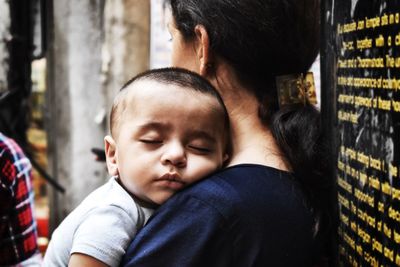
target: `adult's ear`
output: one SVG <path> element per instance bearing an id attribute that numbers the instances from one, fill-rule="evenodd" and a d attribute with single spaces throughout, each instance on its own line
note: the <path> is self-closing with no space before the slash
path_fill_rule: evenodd
<path id="1" fill-rule="evenodd" d="M 208 33 L 206 29 L 203 25 L 196 25 L 194 30 L 196 38 L 196 51 L 197 57 L 199 61 L 199 74 L 203 76 L 206 76 L 210 74 L 213 70 L 212 55 L 211 56 L 210 46 L 210 42 Z"/>
<path id="2" fill-rule="evenodd" d="M 107 167 L 108 171 L 110 175 L 114 176 L 119 174 L 118 167 L 117 153 L 116 144 L 114 140 L 111 136 L 107 135 L 104 139 L 105 150 Z"/>

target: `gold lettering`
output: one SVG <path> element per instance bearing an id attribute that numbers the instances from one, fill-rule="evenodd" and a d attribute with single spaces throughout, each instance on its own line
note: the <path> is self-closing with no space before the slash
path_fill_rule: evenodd
<path id="1" fill-rule="evenodd" d="M 390 205 L 388 212 L 388 214 L 389 218 L 390 218 L 398 222 L 400 222 L 400 212 L 392 207 Z"/>
<path id="2" fill-rule="evenodd" d="M 389 23 L 392 24 L 396 21 L 395 20 L 394 14 L 390 14 L 389 19 Z"/>
<path id="3" fill-rule="evenodd" d="M 339 22 L 338 25 L 337 32 L 340 34 L 344 33 L 343 32 L 343 27 Z"/>
<path id="4" fill-rule="evenodd" d="M 337 65 L 338 63 L 337 67 L 340 68 L 347 68 L 347 62 L 348 61 L 344 60 L 339 59 Z"/>
<path id="5" fill-rule="evenodd" d="M 369 167 L 369 157 L 361 152 L 358 152 L 357 155 L 357 161 L 363 164 L 367 167 Z"/>
<path id="6" fill-rule="evenodd" d="M 356 113 L 349 112 L 345 112 L 341 110 L 339 110 L 338 115 L 338 119 L 341 121 L 348 121 L 353 123 L 354 124 L 358 124 L 358 119 L 359 115 Z"/>
<path id="7" fill-rule="evenodd" d="M 394 111 L 399 112 L 400 112 L 400 101 L 398 101 L 392 100 L 392 104 Z M 397 176 L 397 171 L 396 174 L 395 176 Z"/>
<path id="8" fill-rule="evenodd" d="M 355 249 L 355 241 L 349 236 L 345 233 L 344 234 L 344 241 L 352 248 L 353 248 L 354 251 Z"/>
<path id="9" fill-rule="evenodd" d="M 381 161 L 378 159 L 376 159 L 370 156 L 370 166 L 375 169 L 380 171 L 381 169 Z"/>
<path id="10" fill-rule="evenodd" d="M 398 46 L 400 45 L 400 33 L 398 33 L 395 38 L 395 45 Z"/>
<path id="11" fill-rule="evenodd" d="M 364 173 L 360 171 L 359 172 L 359 179 L 362 186 L 364 186 L 366 184 L 368 176 Z"/>
<path id="12" fill-rule="evenodd" d="M 390 238 L 392 237 L 392 230 L 388 227 L 386 223 L 383 223 L 383 231 L 386 236 Z"/>
<path id="13" fill-rule="evenodd" d="M 350 184 L 342 178 L 338 176 L 338 185 L 349 193 L 352 194 L 352 185 Z"/>
<path id="14" fill-rule="evenodd" d="M 386 55 L 386 67 L 391 68 L 393 68 L 395 66 L 395 62 L 394 58 L 389 56 L 390 55 Z"/>
<path id="15" fill-rule="evenodd" d="M 388 249 L 390 248 L 385 247 L 384 250 L 384 256 L 389 259 L 393 262 L 394 260 L 394 254 L 393 250 Z"/>
<path id="16" fill-rule="evenodd" d="M 390 162 L 389 165 L 389 169 L 390 173 L 394 176 L 398 176 L 398 169 L 395 165 L 394 167 Z M 398 102 L 399 104 L 400 106 L 400 102 Z"/>
<path id="17" fill-rule="evenodd" d="M 387 195 L 391 195 L 391 186 L 386 182 L 382 184 L 381 182 L 382 189 L 382 192 L 386 194 Z"/>
<path id="18" fill-rule="evenodd" d="M 356 151 L 350 148 L 346 148 L 346 155 L 350 157 L 351 161 L 352 160 L 356 159 Z"/>
<path id="19" fill-rule="evenodd" d="M 357 207 L 351 200 L 350 202 L 350 209 L 353 214 L 357 214 Z"/>
<path id="20" fill-rule="evenodd" d="M 368 224 L 370 226 L 374 228 L 376 227 L 375 224 L 376 219 L 368 214 L 368 213 L 364 211 L 360 208 L 358 208 L 357 213 L 357 217 Z"/>
<path id="21" fill-rule="evenodd" d="M 382 34 L 380 34 L 379 37 L 378 36 L 375 40 L 375 46 L 378 47 L 383 47 L 385 44 L 385 40 Z"/>
<path id="22" fill-rule="evenodd" d="M 357 40 L 357 49 L 361 50 L 366 49 L 372 48 L 372 46 L 373 40 L 370 38 L 366 37 L 366 38 L 361 40 Z"/>
<path id="23" fill-rule="evenodd" d="M 379 232 L 383 231 L 382 230 L 382 221 L 378 221 L 377 223 L 377 227 L 376 227 Z"/>
<path id="24" fill-rule="evenodd" d="M 368 97 L 355 96 L 355 106 L 358 107 L 360 106 L 370 108 L 372 107 L 372 99 Z"/>
<path id="25" fill-rule="evenodd" d="M 345 169 L 345 164 L 343 162 L 339 161 L 338 162 L 338 169 L 344 171 Z"/>
<path id="26" fill-rule="evenodd" d="M 340 85 L 345 86 L 346 84 L 347 78 L 342 76 L 339 76 L 338 79 L 338 85 Z"/>
<path id="27" fill-rule="evenodd" d="M 400 233 L 397 233 L 395 229 L 393 231 L 393 237 L 394 241 L 398 244 L 400 244 Z"/>
<path id="28" fill-rule="evenodd" d="M 369 234 L 359 226 L 358 225 L 358 230 L 357 235 L 361 237 L 364 243 L 370 244 L 371 242 L 371 238 Z"/>
<path id="29" fill-rule="evenodd" d="M 381 18 L 381 25 L 384 26 L 388 25 L 389 23 L 389 19 L 388 15 L 384 14 Z"/>
<path id="30" fill-rule="evenodd" d="M 354 31 L 357 29 L 357 23 L 355 22 L 351 22 L 353 23 L 344 24 L 343 27 L 343 32 L 346 33 Z"/>
<path id="31" fill-rule="evenodd" d="M 365 26 L 365 22 L 362 20 L 360 21 L 358 21 L 357 28 L 359 30 L 363 30 Z"/>
<path id="32" fill-rule="evenodd" d="M 339 94 L 338 101 L 340 103 L 349 104 L 353 104 L 354 102 L 354 96 L 352 95 Z"/>
<path id="33" fill-rule="evenodd" d="M 366 28 L 375 28 L 380 26 L 380 17 L 377 17 L 373 18 L 368 18 L 364 19 L 366 20 Z"/>
<path id="34" fill-rule="evenodd" d="M 392 199 L 394 200 L 398 199 L 396 200 L 400 200 L 400 190 L 396 188 L 393 187 L 391 188 L 392 192 Z"/>
<path id="35" fill-rule="evenodd" d="M 379 261 L 375 260 L 377 259 L 371 255 L 366 251 L 364 251 L 364 258 L 366 262 L 370 264 L 370 266 L 376 267 L 380 267 L 379 265 Z"/>
<path id="36" fill-rule="evenodd" d="M 381 253 L 383 252 L 383 247 L 381 243 L 377 240 L 374 238 L 372 238 L 372 251 L 376 250 L 377 251 Z"/>
<path id="37" fill-rule="evenodd" d="M 391 109 L 391 100 L 384 100 L 380 98 L 382 97 L 378 97 L 378 106 L 380 109 L 390 111 Z"/>
<path id="38" fill-rule="evenodd" d="M 378 211 L 381 211 L 379 212 L 384 213 L 384 203 L 380 202 L 378 202 Z"/>
<path id="39" fill-rule="evenodd" d="M 384 89 L 400 90 L 400 80 L 396 79 L 383 79 L 383 85 L 382 85 Z"/>
<path id="40" fill-rule="evenodd" d="M 339 193 L 338 194 L 338 199 L 339 203 L 345 207 L 349 210 L 350 210 L 349 200 Z"/>
<path id="41" fill-rule="evenodd" d="M 385 66 L 384 62 L 384 58 L 380 57 L 381 58 L 365 58 L 357 57 L 357 66 L 360 68 L 384 68 Z"/>
<path id="42" fill-rule="evenodd" d="M 342 213 L 340 213 L 340 216 L 341 222 L 347 226 L 349 225 L 349 217 L 345 215 Z"/>
<path id="43" fill-rule="evenodd" d="M 353 41 L 349 41 L 347 42 L 343 41 L 342 44 L 343 49 L 346 50 L 354 50 L 354 43 Z"/>
<path id="44" fill-rule="evenodd" d="M 379 179 L 375 177 L 371 176 L 369 178 L 369 183 L 371 186 L 373 188 L 377 190 L 380 190 L 381 185 Z"/>
<path id="45" fill-rule="evenodd" d="M 351 221 L 350 226 L 353 231 L 353 232 L 357 233 L 357 224 L 354 222 L 352 222 Z"/>

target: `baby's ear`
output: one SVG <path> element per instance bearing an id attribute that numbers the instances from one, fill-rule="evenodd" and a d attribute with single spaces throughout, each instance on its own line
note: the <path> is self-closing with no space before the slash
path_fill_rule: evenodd
<path id="1" fill-rule="evenodd" d="M 104 139 L 105 149 L 106 158 L 107 168 L 110 175 L 114 176 L 119 174 L 117 161 L 116 144 L 114 140 L 111 136 L 107 135 Z"/>

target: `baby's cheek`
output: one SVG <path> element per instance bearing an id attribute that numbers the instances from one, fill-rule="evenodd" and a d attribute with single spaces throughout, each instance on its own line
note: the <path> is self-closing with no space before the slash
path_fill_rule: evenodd
<path id="1" fill-rule="evenodd" d="M 204 179 L 204 178 L 213 173 L 219 169 L 219 165 L 217 161 L 209 161 L 204 164 L 203 163 L 203 168 L 199 169 L 196 173 L 195 178 L 194 176 L 193 182 Z"/>

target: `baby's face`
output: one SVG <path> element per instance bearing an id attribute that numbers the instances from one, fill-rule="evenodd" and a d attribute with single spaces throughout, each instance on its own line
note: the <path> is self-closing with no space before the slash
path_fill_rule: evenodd
<path id="1" fill-rule="evenodd" d="M 119 176 L 126 188 L 137 197 L 149 203 L 161 204 L 179 190 L 215 171 L 222 166 L 226 157 L 224 123 L 221 108 L 214 97 L 197 92 L 180 88 L 175 85 L 167 85 L 149 81 L 142 81 L 132 86 L 140 86 L 127 96 L 126 102 L 128 106 L 122 115 L 116 138 L 116 158 Z"/>

